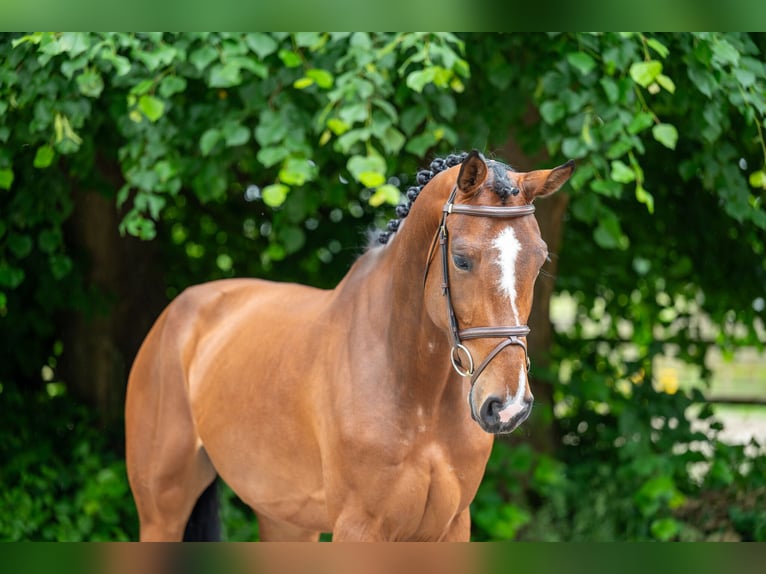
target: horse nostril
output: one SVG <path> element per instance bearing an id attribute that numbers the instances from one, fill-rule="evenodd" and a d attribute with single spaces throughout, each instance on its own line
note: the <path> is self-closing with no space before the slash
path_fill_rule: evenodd
<path id="1" fill-rule="evenodd" d="M 481 408 L 480 415 L 483 420 L 489 424 L 498 420 L 499 414 L 503 407 L 503 401 L 495 396 L 490 396 L 483 404 Z"/>

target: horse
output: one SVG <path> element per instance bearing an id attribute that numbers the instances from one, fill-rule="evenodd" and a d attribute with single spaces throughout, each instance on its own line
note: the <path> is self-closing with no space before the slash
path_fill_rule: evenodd
<path id="1" fill-rule="evenodd" d="M 533 404 L 526 341 L 534 282 L 548 255 L 534 212 L 533 200 L 556 192 L 573 174 L 573 160 L 552 169 L 519 172 L 476 151 L 435 159 L 406 194 L 410 201 L 397 207 L 398 218 L 358 260 L 332 290 L 247 278 L 217 280 L 187 288 L 165 308 L 142 343 L 129 375 L 125 409 L 127 473 L 138 513 L 141 541 L 177 541 L 189 535 L 186 523 L 202 525 L 201 537 L 220 534 L 213 520 L 204 517 L 215 504 L 204 503 L 219 476 L 257 515 L 260 540 L 317 541 L 321 533 L 332 533 L 332 541 L 468 541 L 471 527 L 469 509 L 483 476 L 495 435 L 513 432 L 529 415 Z"/>

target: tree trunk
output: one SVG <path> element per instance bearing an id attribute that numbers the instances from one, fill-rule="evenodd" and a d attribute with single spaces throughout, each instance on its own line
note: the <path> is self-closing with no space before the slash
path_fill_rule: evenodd
<path id="1" fill-rule="evenodd" d="M 553 326 L 550 317 L 550 303 L 555 287 L 555 279 L 558 268 L 558 259 L 563 233 L 563 219 L 570 198 L 563 190 L 537 201 L 535 215 L 539 223 L 542 236 L 548 246 L 550 261 L 546 263 L 535 285 L 533 305 L 529 322 L 531 332 L 527 339 L 531 360 L 530 383 L 535 399 L 534 409 L 530 418 L 522 428 L 522 432 L 512 435 L 512 441 L 521 441 L 532 444 L 536 451 L 550 454 L 554 452 L 559 442 L 559 438 L 553 415 L 553 381 L 543 375 L 550 365 L 550 351 L 554 336 Z M 509 140 L 498 153 L 520 172 L 543 167 L 551 167 L 549 157 L 545 151 L 531 157 L 519 147 L 512 133 Z M 529 110 L 524 122 L 532 128 L 539 119 L 535 110 Z"/>
<path id="2" fill-rule="evenodd" d="M 66 317 L 63 329 L 64 352 L 62 362 L 64 379 L 73 395 L 96 408 L 103 424 L 117 424 L 122 417 L 127 374 L 143 338 L 165 303 L 164 284 L 158 261 L 158 249 L 154 243 L 120 235 L 118 229 L 121 217 L 115 206 L 114 194 L 75 189 L 74 194 L 74 210 L 67 227 L 68 245 L 72 246 L 76 257 L 83 259 L 84 281 L 88 295 L 87 305 Z M 99 167 L 115 191 L 122 184 L 118 166 L 101 161 Z"/>

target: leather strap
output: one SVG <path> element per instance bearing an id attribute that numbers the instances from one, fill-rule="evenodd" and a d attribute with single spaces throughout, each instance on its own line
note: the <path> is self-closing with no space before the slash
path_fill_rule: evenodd
<path id="1" fill-rule="evenodd" d="M 490 327 L 477 327 L 460 330 L 451 297 L 449 275 L 447 216 L 451 214 L 497 218 L 515 218 L 533 214 L 536 210 L 533 205 L 512 206 L 504 207 L 460 205 L 453 204 L 457 194 L 457 185 L 452 191 L 442 211 L 442 218 L 430 246 L 427 258 L 423 282 L 424 288 L 437 244 L 440 248 L 442 263 L 442 292 L 446 299 L 447 305 L 453 367 L 462 376 L 471 376 L 471 386 L 495 356 L 507 347 L 513 345 L 520 346 L 524 350 L 527 370 L 530 370 L 530 362 L 525 342 L 521 338 L 529 334 L 530 330 L 527 325 Z M 467 348 L 462 344 L 462 340 L 477 339 L 480 338 L 504 338 L 477 367 L 473 370 L 473 360 Z M 468 354 L 469 368 L 464 367 L 460 358 L 461 351 Z"/>

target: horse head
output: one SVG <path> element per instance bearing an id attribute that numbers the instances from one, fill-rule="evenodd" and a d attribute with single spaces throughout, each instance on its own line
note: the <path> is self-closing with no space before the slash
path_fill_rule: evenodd
<path id="1" fill-rule="evenodd" d="M 478 151 L 472 151 L 461 164 L 439 174 L 431 181 L 452 187 L 429 255 L 425 280 L 425 305 L 431 320 L 448 334 L 452 346 L 451 357 L 454 368 L 462 376 L 472 378 L 468 400 L 472 417 L 486 432 L 498 434 L 513 432 L 529 415 L 534 401 L 528 378 L 529 362 L 526 345 L 527 323 L 531 310 L 535 280 L 549 254 L 534 214 L 534 199 L 554 193 L 568 180 L 574 169 L 573 161 L 552 169 L 518 173 L 500 162 L 486 160 Z"/>

